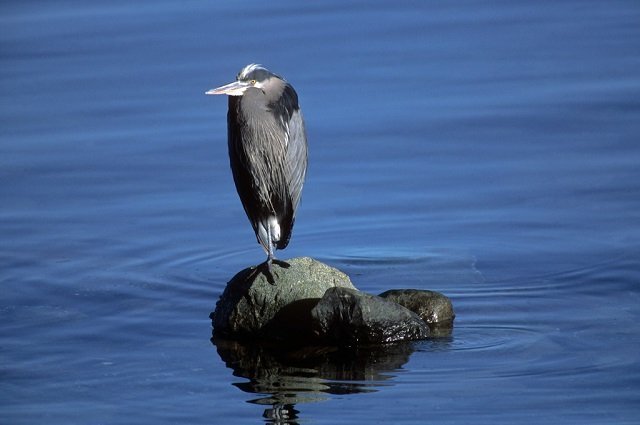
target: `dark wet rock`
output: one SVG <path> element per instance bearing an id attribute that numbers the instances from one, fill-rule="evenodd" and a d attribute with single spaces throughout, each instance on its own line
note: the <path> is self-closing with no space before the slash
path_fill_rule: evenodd
<path id="1" fill-rule="evenodd" d="M 379 295 L 381 297 L 399 304 L 414 312 L 423 320 L 430 325 L 441 324 L 445 325 L 452 323 L 455 317 L 452 304 L 449 298 L 438 292 L 426 290 L 405 289 L 399 290 L 389 290 Z"/>
<path id="2" fill-rule="evenodd" d="M 308 257 L 301 257 L 273 264 L 270 274 L 263 265 L 248 268 L 238 273 L 227 285 L 211 316 L 215 334 L 222 336 L 245 337 L 258 337 L 287 340 L 305 340 L 311 336 L 310 312 L 328 288 L 339 287 L 355 289 L 347 275 L 336 269 Z"/>
<path id="3" fill-rule="evenodd" d="M 380 344 L 401 341 L 423 339 L 429 336 L 429 328 L 419 316 L 408 309 L 394 302 L 349 288 L 330 288 L 311 311 L 314 333 L 321 339 L 339 345 Z"/>
<path id="4" fill-rule="evenodd" d="M 214 328 L 214 336 L 242 340 L 257 340 L 273 344 L 298 345 L 329 345 L 341 347 L 351 347 L 446 336 L 451 333 L 454 314 L 451 302 L 446 296 L 432 291 L 407 289 L 387 291 L 379 296 L 370 295 L 356 290 L 347 275 L 336 269 L 310 258 L 305 257 L 274 263 L 270 272 L 262 265 L 245 269 L 231 279 L 220 298 L 211 316 Z"/>

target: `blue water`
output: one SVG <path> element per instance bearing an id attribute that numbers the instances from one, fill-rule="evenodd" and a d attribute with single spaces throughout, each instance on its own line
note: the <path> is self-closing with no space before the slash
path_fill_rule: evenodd
<path id="1" fill-rule="evenodd" d="M 638 424 L 640 419 L 640 6 L 637 1 L 515 1 L 385 2 L 123 2 L 2 2 L 0 13 L 0 422 L 10 424 L 306 423 L 311 424 L 408 423 L 468 424 L 477 423 Z M 226 154 L 226 99 L 203 95 L 206 90 L 232 80 L 242 66 L 258 61 L 286 78 L 296 87 L 307 122 L 310 150 L 308 178 L 290 246 L 279 257 L 311 256 L 346 271 L 359 288 L 375 294 L 394 287 L 438 290 L 452 298 L 457 316 L 451 337 L 352 353 L 266 353 L 241 347 L 234 351 L 210 344 L 210 314 L 227 281 L 240 269 L 264 260 L 235 192 Z"/>

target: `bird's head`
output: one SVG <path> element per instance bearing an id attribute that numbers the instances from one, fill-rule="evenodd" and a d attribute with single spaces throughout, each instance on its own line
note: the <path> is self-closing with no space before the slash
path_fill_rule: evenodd
<path id="1" fill-rule="evenodd" d="M 261 65 L 255 64 L 251 64 L 244 67 L 236 76 L 236 81 L 208 91 L 204 94 L 215 95 L 225 94 L 231 96 L 240 96 L 244 95 L 246 91 L 252 88 L 260 89 L 264 92 L 274 83 L 280 86 L 283 80 L 278 76 L 268 70 Z"/>

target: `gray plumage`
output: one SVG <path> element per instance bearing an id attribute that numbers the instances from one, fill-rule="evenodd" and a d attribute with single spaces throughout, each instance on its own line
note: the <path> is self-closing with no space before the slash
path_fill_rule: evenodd
<path id="1" fill-rule="evenodd" d="M 307 142 L 304 121 L 298 103 L 297 93 L 288 82 L 259 65 L 251 64 L 242 69 L 234 82 L 207 92 L 207 94 L 225 94 L 229 95 L 227 120 L 228 128 L 228 143 L 230 163 L 237 191 L 259 242 L 268 254 L 267 265 L 271 263 L 275 249 L 283 249 L 288 245 L 295 219 L 296 210 L 299 204 L 307 166 Z"/>

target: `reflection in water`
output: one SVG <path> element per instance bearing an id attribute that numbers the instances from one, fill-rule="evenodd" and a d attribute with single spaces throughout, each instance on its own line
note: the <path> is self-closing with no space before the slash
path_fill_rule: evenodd
<path id="1" fill-rule="evenodd" d="M 376 389 L 395 377 L 394 372 L 402 367 L 414 351 L 414 343 L 408 342 L 371 347 L 358 348 L 314 347 L 295 348 L 281 345 L 267 345 L 214 338 L 212 342 L 216 347 L 219 355 L 229 368 L 233 369 L 234 376 L 246 378 L 250 381 L 233 384 L 245 392 L 266 395 L 249 402 L 271 406 L 265 410 L 263 415 L 269 422 L 283 424 L 296 424 L 299 411 L 295 409 L 296 404 L 322 401 L 326 399 L 326 394 L 348 394 L 378 391 Z"/>

